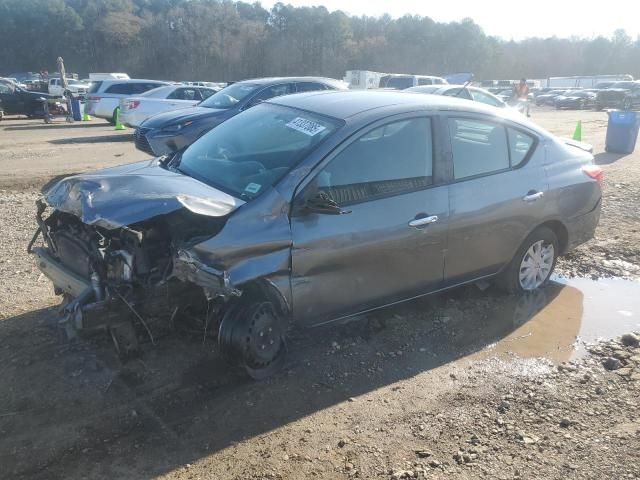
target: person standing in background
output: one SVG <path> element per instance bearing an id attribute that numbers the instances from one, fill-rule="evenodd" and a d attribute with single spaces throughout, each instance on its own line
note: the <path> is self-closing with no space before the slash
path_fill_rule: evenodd
<path id="1" fill-rule="evenodd" d="M 530 106 L 528 97 L 529 93 L 529 88 L 526 79 L 522 78 L 519 83 L 519 84 L 515 86 L 515 97 L 519 105 L 518 106 L 522 105 L 527 117 L 530 117 Z"/>

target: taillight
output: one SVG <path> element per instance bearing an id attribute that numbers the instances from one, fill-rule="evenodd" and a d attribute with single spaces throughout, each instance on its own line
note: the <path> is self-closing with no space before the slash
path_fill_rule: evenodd
<path id="1" fill-rule="evenodd" d="M 603 184 L 604 171 L 600 167 L 593 165 L 583 166 L 582 169 L 583 173 L 597 181 L 601 188 Z"/>
<path id="2" fill-rule="evenodd" d="M 140 103 L 141 102 L 136 100 L 132 100 L 127 102 L 127 109 L 134 109 L 138 107 Z"/>

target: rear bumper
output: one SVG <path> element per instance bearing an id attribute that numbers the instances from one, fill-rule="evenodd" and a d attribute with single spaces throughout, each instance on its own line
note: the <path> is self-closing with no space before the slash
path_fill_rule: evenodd
<path id="1" fill-rule="evenodd" d="M 567 247 L 564 253 L 567 253 L 582 244 L 590 240 L 594 237 L 600 216 L 602 199 L 600 198 L 593 210 L 585 214 L 570 220 L 566 222 L 566 225 L 568 233 L 568 242 Z"/>
<path id="2" fill-rule="evenodd" d="M 147 117 L 147 115 L 142 115 L 137 112 L 133 111 L 125 111 L 121 113 L 120 120 L 123 124 L 131 128 L 137 128 Z"/>

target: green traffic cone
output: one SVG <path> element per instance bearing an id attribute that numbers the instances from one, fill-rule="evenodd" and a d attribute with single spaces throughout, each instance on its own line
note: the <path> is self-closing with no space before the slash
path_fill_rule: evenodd
<path id="1" fill-rule="evenodd" d="M 577 123 L 576 128 L 573 135 L 573 140 L 578 141 L 582 141 L 582 123 L 580 119 Z"/>
<path id="2" fill-rule="evenodd" d="M 114 114 L 115 120 L 115 130 L 125 130 L 126 128 L 120 121 L 119 114 L 120 116 L 120 107 L 117 107 L 115 110 L 115 116 Z"/>
<path id="3" fill-rule="evenodd" d="M 82 118 L 82 121 L 91 121 L 92 119 L 92 118 L 87 112 L 87 103 L 85 103 L 84 106 Z"/>

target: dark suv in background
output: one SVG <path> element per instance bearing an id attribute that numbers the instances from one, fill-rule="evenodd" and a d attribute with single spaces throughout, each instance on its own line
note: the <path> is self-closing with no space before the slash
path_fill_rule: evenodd
<path id="1" fill-rule="evenodd" d="M 615 108 L 629 110 L 640 107 L 640 81 L 622 81 L 614 83 L 611 87 L 598 92 L 596 100 L 596 109 L 601 110 L 605 108 Z"/>
<path id="2" fill-rule="evenodd" d="M 135 131 L 135 143 L 137 148 L 153 156 L 160 156 L 180 149 L 191 144 L 203 134 L 230 118 L 243 111 L 274 97 L 296 93 L 326 90 L 347 90 L 346 84 L 338 80 L 319 77 L 284 77 L 282 78 L 263 78 L 247 80 L 234 83 L 221 90 L 194 107 L 159 114 L 146 119 Z"/>

